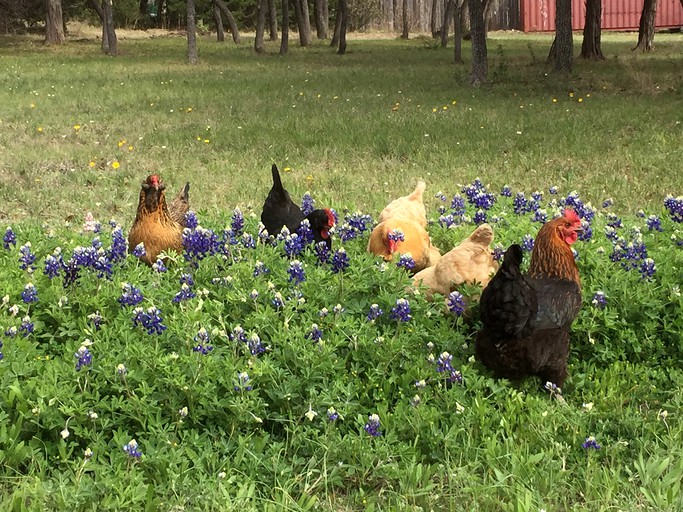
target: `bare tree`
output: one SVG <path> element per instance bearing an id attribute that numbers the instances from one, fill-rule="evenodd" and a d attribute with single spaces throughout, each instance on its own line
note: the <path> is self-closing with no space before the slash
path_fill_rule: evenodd
<path id="1" fill-rule="evenodd" d="M 432 5 L 430 21 L 430 26 L 432 37 L 435 38 L 438 36 L 437 18 L 438 0 L 432 0 Z"/>
<path id="2" fill-rule="evenodd" d="M 218 6 L 214 1 L 212 5 L 212 10 L 216 26 L 217 36 L 217 42 L 225 42 L 225 34 L 222 19 L 220 8 Z"/>
<path id="3" fill-rule="evenodd" d="M 448 36 L 451 20 L 454 20 L 455 0 L 448 0 L 444 10 L 444 16 L 440 35 L 441 39 L 441 47 L 446 48 L 447 46 Z"/>
<path id="4" fill-rule="evenodd" d="M 311 41 L 311 30 L 309 13 L 307 0 L 293 0 L 297 25 L 298 26 L 300 45 L 304 47 L 309 45 Z"/>
<path id="5" fill-rule="evenodd" d="M 103 0 L 102 5 L 96 0 L 88 0 L 88 4 L 98 15 L 102 24 L 102 41 L 101 45 L 102 51 L 106 54 L 117 55 L 117 48 L 116 35 L 113 24 L 113 16 L 110 2 L 107 6 L 105 1 Z M 111 38 L 114 42 L 114 46 L 113 53 L 111 53 L 110 40 L 110 32 L 114 35 Z M 105 6 L 108 7 L 107 12 L 105 15 Z"/>
<path id="6" fill-rule="evenodd" d="M 408 0 L 403 0 L 402 5 L 402 31 L 401 38 L 408 39 L 409 35 L 409 29 L 408 4 Z"/>
<path id="7" fill-rule="evenodd" d="M 348 19 L 349 15 L 348 2 L 347 0 L 338 0 L 338 11 L 337 16 L 339 20 L 339 33 L 338 42 L 339 44 L 337 53 L 341 55 L 345 54 L 347 46 L 346 37 L 348 25 Z M 336 25 L 335 28 L 335 37 L 336 35 Z"/>
<path id="8" fill-rule="evenodd" d="M 277 11 L 275 5 L 275 0 L 268 0 L 268 13 L 269 33 L 269 37 L 270 41 L 275 41 L 278 39 L 277 30 Z"/>
<path id="9" fill-rule="evenodd" d="M 266 13 L 267 9 L 267 4 L 268 0 L 259 0 L 258 7 L 258 12 L 256 28 L 255 41 L 254 45 L 256 53 L 264 53 L 265 51 L 263 45 L 264 34 Z"/>
<path id="10" fill-rule="evenodd" d="M 472 46 L 472 65 L 470 77 L 470 83 L 475 86 L 479 86 L 487 81 L 488 70 L 487 49 L 485 28 L 484 15 L 484 2 L 481 0 L 468 0 L 471 30 L 470 30 Z"/>
<path id="11" fill-rule="evenodd" d="M 454 31 L 454 64 L 464 64 L 462 56 L 463 22 L 462 19 L 464 9 L 462 8 L 465 4 L 464 0 L 456 0 L 456 4 L 453 11 Z"/>
<path id="12" fill-rule="evenodd" d="M 45 0 L 46 19 L 45 32 L 45 44 L 62 44 L 66 42 L 62 9 L 61 0 Z"/>
<path id="13" fill-rule="evenodd" d="M 286 55 L 288 52 L 289 23 L 289 0 L 281 0 L 282 15 L 281 36 L 281 42 L 279 54 L 282 55 Z"/>
<path id="14" fill-rule="evenodd" d="M 638 40 L 637 44 L 632 50 L 639 50 L 644 52 L 648 52 L 652 51 L 655 31 L 655 20 L 657 0 L 644 0 L 644 2 L 639 25 Z M 682 6 L 683 4 L 683 0 L 681 0 Z"/>
<path id="15" fill-rule="evenodd" d="M 237 24 L 233 15 L 223 0 L 213 0 L 214 6 L 218 7 L 223 15 L 225 16 L 228 23 L 228 27 L 231 33 L 234 43 L 238 44 L 241 40 L 238 29 Z"/>
<path id="16" fill-rule="evenodd" d="M 604 56 L 601 50 L 601 28 L 602 0 L 586 0 L 586 7 L 585 24 L 583 34 L 582 48 L 580 57 L 586 59 L 603 60 Z"/>
<path id="17" fill-rule="evenodd" d="M 572 68 L 573 54 L 573 38 L 571 20 L 571 0 L 556 0 L 556 34 L 549 53 L 548 61 L 554 61 L 555 72 L 570 73 Z"/>
<path id="18" fill-rule="evenodd" d="M 328 20 L 326 16 L 326 8 L 327 0 L 314 0 L 314 15 L 316 27 L 316 33 L 318 39 L 325 39 L 329 36 L 327 35 L 328 29 Z"/>
<path id="19" fill-rule="evenodd" d="M 188 47 L 187 52 L 188 62 L 195 65 L 198 61 L 196 37 L 196 23 L 195 0 L 187 0 L 187 37 Z"/>

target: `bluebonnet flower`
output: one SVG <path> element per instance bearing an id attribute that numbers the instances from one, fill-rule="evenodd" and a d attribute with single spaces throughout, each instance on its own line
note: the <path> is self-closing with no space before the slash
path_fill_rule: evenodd
<path id="1" fill-rule="evenodd" d="M 581 223 L 581 227 L 582 231 L 579 232 L 578 239 L 582 241 L 589 241 L 592 237 L 593 234 L 592 227 L 589 221 L 582 219 Z"/>
<path id="2" fill-rule="evenodd" d="M 475 224 L 479 225 L 485 223 L 487 220 L 487 215 L 485 211 L 481 209 L 479 209 L 475 214 L 473 220 Z"/>
<path id="3" fill-rule="evenodd" d="M 605 293 L 602 291 L 597 291 L 594 295 L 591 301 L 592 305 L 597 308 L 599 309 L 603 309 L 606 307 L 607 303 L 607 299 Z"/>
<path id="4" fill-rule="evenodd" d="M 249 350 L 252 355 L 258 355 L 266 351 L 266 346 L 264 346 L 260 338 L 257 333 L 252 333 L 249 337 L 247 341 L 247 346 Z"/>
<path id="5" fill-rule="evenodd" d="M 450 207 L 454 215 L 459 216 L 463 216 L 466 210 L 466 206 L 465 199 L 459 194 L 455 194 L 451 202 Z"/>
<path id="6" fill-rule="evenodd" d="M 194 229 L 198 227 L 199 223 L 198 219 L 195 212 L 191 210 L 187 212 L 186 213 L 184 217 L 185 219 L 185 226 L 190 229 Z"/>
<path id="7" fill-rule="evenodd" d="M 610 212 L 607 216 L 607 225 L 616 229 L 619 228 L 623 227 L 622 220 L 616 215 Z"/>
<path id="8" fill-rule="evenodd" d="M 128 372 L 127 368 L 126 367 L 123 363 L 119 363 L 116 368 L 117 375 L 124 377 Z"/>
<path id="9" fill-rule="evenodd" d="M 140 449 L 136 440 L 133 439 L 123 446 L 123 451 L 127 453 L 130 457 L 134 459 L 138 459 L 142 457 L 142 453 Z"/>
<path id="10" fill-rule="evenodd" d="M 75 367 L 76 371 L 80 371 L 81 368 L 85 366 L 92 366 L 92 355 L 86 345 L 81 345 L 78 350 L 74 355 L 77 360 Z"/>
<path id="11" fill-rule="evenodd" d="M 365 431 L 370 435 L 374 437 L 378 437 L 382 435 L 382 432 L 379 430 L 381 426 L 380 419 L 377 414 L 372 414 L 368 416 L 368 421 L 364 427 Z"/>
<path id="12" fill-rule="evenodd" d="M 552 195 L 557 195 L 558 193 L 558 187 L 556 186 L 551 186 L 549 189 L 549 193 Z"/>
<path id="13" fill-rule="evenodd" d="M 231 341 L 237 342 L 241 342 L 245 343 L 247 342 L 247 338 L 245 330 L 239 325 L 236 325 L 228 336 Z"/>
<path id="14" fill-rule="evenodd" d="M 679 223 L 683 223 L 683 196 L 675 197 L 669 194 L 666 197 L 664 201 L 664 205 L 669 213 L 670 217 L 674 222 Z"/>
<path id="15" fill-rule="evenodd" d="M 199 352 L 204 355 L 206 355 L 213 350 L 213 346 L 209 344 L 210 340 L 209 334 L 206 329 L 202 327 L 194 338 L 194 342 L 197 344 L 193 348 L 193 352 Z"/>
<path id="16" fill-rule="evenodd" d="M 304 281 L 305 281 L 306 277 L 303 265 L 299 260 L 295 260 L 290 263 L 288 271 L 289 275 L 289 282 L 293 281 L 296 286 Z"/>
<path id="17" fill-rule="evenodd" d="M 247 249 L 255 249 L 256 245 L 256 241 L 252 234 L 248 233 L 243 233 L 240 240 L 243 247 Z"/>
<path id="18" fill-rule="evenodd" d="M 196 262 L 216 253 L 219 249 L 219 241 L 218 237 L 212 230 L 197 226 L 195 229 L 185 228 L 182 234 L 184 250 L 185 248 L 184 257 L 188 261 Z"/>
<path id="19" fill-rule="evenodd" d="M 315 208 L 315 201 L 312 197 L 309 191 L 307 191 L 302 198 L 301 210 L 304 215 L 309 215 Z"/>
<path id="20" fill-rule="evenodd" d="M 636 212 L 636 216 L 640 218 L 645 218 L 645 214 L 646 215 L 644 210 L 641 209 Z"/>
<path id="21" fill-rule="evenodd" d="M 189 300 L 196 297 L 196 293 L 194 293 L 191 287 L 186 283 L 182 283 L 180 291 L 176 294 L 172 300 L 175 303 L 179 303 L 183 301 Z"/>
<path id="22" fill-rule="evenodd" d="M 13 338 L 18 334 L 18 330 L 16 326 L 11 326 L 4 333 L 6 337 Z"/>
<path id="23" fill-rule="evenodd" d="M 530 234 L 525 234 L 522 240 L 521 246 L 523 250 L 527 252 L 531 252 L 533 249 L 535 240 L 534 239 Z"/>
<path id="24" fill-rule="evenodd" d="M 244 218 L 241 208 L 237 207 L 233 210 L 231 223 L 231 227 L 236 236 L 240 235 L 244 227 Z"/>
<path id="25" fill-rule="evenodd" d="M 31 252 L 31 242 L 27 242 L 22 246 L 21 246 L 19 251 L 20 253 L 19 260 L 20 264 L 20 268 L 29 272 L 33 272 L 35 269 L 34 263 L 37 257 Z"/>
<path id="26" fill-rule="evenodd" d="M 531 193 L 531 197 L 536 204 L 538 204 L 542 201 L 543 195 L 544 194 L 540 191 L 535 191 Z"/>
<path id="27" fill-rule="evenodd" d="M 593 449 L 597 450 L 601 449 L 601 445 L 598 444 L 594 436 L 588 436 L 582 445 L 583 448 L 589 450 L 589 449 Z"/>
<path id="28" fill-rule="evenodd" d="M 411 398 L 409 402 L 412 407 L 416 407 L 420 405 L 421 401 L 421 397 L 420 396 L 416 394 Z"/>
<path id="29" fill-rule="evenodd" d="M 24 303 L 31 303 L 39 301 L 36 287 L 33 283 L 29 283 L 25 285 L 24 289 L 21 294 L 22 299 Z"/>
<path id="30" fill-rule="evenodd" d="M 253 301 L 257 301 L 258 297 L 259 297 L 259 293 L 256 289 L 252 289 L 252 290 L 249 295 L 249 296 Z"/>
<path id="31" fill-rule="evenodd" d="M 548 218 L 548 215 L 546 210 L 542 209 L 539 208 L 534 211 L 534 215 L 532 219 L 533 222 L 538 222 L 543 224 L 547 222 Z"/>
<path id="32" fill-rule="evenodd" d="M 143 296 L 140 290 L 134 286 L 129 283 L 122 283 L 121 286 L 122 291 L 121 295 L 117 301 L 123 306 L 135 306 L 143 301 Z"/>
<path id="33" fill-rule="evenodd" d="M 602 207 L 606 209 L 607 208 L 608 208 L 614 204 L 614 202 L 612 198 L 608 198 L 603 201 Z"/>
<path id="34" fill-rule="evenodd" d="M 387 237 L 389 241 L 392 241 L 397 243 L 399 242 L 403 242 L 405 239 L 403 231 L 399 228 L 395 229 L 392 229 L 389 233 Z"/>
<path id="35" fill-rule="evenodd" d="M 495 202 L 496 197 L 495 194 L 487 193 L 485 189 L 478 191 L 469 198 L 471 203 L 476 207 L 484 210 L 488 210 L 492 208 Z"/>
<path id="36" fill-rule="evenodd" d="M 296 233 L 286 235 L 283 248 L 286 256 L 291 258 L 292 257 L 296 257 L 302 253 L 304 248 L 301 237 Z"/>
<path id="37" fill-rule="evenodd" d="M 32 333 L 34 332 L 34 325 L 31 321 L 30 317 L 27 314 L 22 320 L 21 326 L 19 328 L 19 332 L 21 332 L 24 337 L 26 337 Z"/>
<path id="38" fill-rule="evenodd" d="M 410 305 L 408 300 L 401 298 L 396 300 L 396 304 L 391 310 L 390 318 L 396 320 L 400 322 L 409 322 L 412 318 Z"/>
<path id="39" fill-rule="evenodd" d="M 656 272 L 656 266 L 654 260 L 651 258 L 645 258 L 640 265 L 639 270 L 642 279 L 647 280 L 652 278 Z"/>
<path id="40" fill-rule="evenodd" d="M 182 284 L 186 284 L 189 286 L 194 286 L 195 283 L 192 274 L 186 273 L 182 273 L 179 279 L 181 286 Z"/>
<path id="41" fill-rule="evenodd" d="M 273 298 L 272 297 L 271 302 L 277 310 L 284 306 L 284 301 L 281 293 L 279 292 L 275 292 Z"/>
<path id="42" fill-rule="evenodd" d="M 421 380 L 415 382 L 414 384 L 417 389 L 423 389 L 426 387 L 427 383 L 425 379 L 421 379 Z"/>
<path id="43" fill-rule="evenodd" d="M 514 213 L 520 215 L 529 212 L 531 209 L 527 200 L 523 192 L 518 192 L 513 200 L 513 209 Z"/>
<path id="44" fill-rule="evenodd" d="M 162 273 L 167 272 L 167 268 L 164 263 L 162 259 L 157 259 L 157 261 L 152 265 L 152 269 L 156 272 L 158 273 Z"/>
<path id="45" fill-rule="evenodd" d="M 436 371 L 439 373 L 443 373 L 448 374 L 447 381 L 451 383 L 462 383 L 463 378 L 461 372 L 453 368 L 451 363 L 452 359 L 452 355 L 447 352 L 442 352 L 436 360 Z"/>
<path id="46" fill-rule="evenodd" d="M 259 260 L 255 264 L 253 274 L 254 277 L 258 277 L 260 275 L 266 274 L 270 272 L 270 270 L 265 266 L 264 262 L 263 262 Z"/>
<path id="47" fill-rule="evenodd" d="M 6 250 L 10 250 L 10 246 L 16 246 L 16 236 L 11 227 L 8 226 L 3 237 L 3 245 Z"/>
<path id="48" fill-rule="evenodd" d="M 322 319 L 328 316 L 329 312 L 328 308 L 324 307 L 320 309 L 319 313 L 319 317 Z"/>
<path id="49" fill-rule="evenodd" d="M 127 250 L 128 245 L 122 229 L 119 227 L 115 227 L 112 232 L 112 242 L 107 254 L 108 259 L 114 263 L 122 260 L 126 258 Z"/>
<path id="50" fill-rule="evenodd" d="M 442 226 L 448 228 L 454 224 L 456 223 L 454 216 L 451 214 L 447 214 L 445 215 L 441 215 L 438 219 L 438 223 Z"/>
<path id="51" fill-rule="evenodd" d="M 53 254 L 46 256 L 44 266 L 44 274 L 48 276 L 51 280 L 52 279 L 58 276 L 64 264 L 60 248 L 56 248 Z"/>
<path id="52" fill-rule="evenodd" d="M 504 256 L 505 249 L 502 244 L 498 243 L 497 242 L 494 246 L 492 253 L 493 257 L 495 261 L 501 261 L 503 258 L 503 254 Z"/>
<path id="53" fill-rule="evenodd" d="M 339 415 L 337 411 L 336 411 L 334 407 L 329 407 L 326 412 L 329 421 L 332 422 L 336 421 L 339 417 Z"/>
<path id="54" fill-rule="evenodd" d="M 309 332 L 306 336 L 307 339 L 309 339 L 315 343 L 316 343 L 322 339 L 323 333 L 322 331 L 316 323 L 312 324 Z"/>
<path id="55" fill-rule="evenodd" d="M 605 237 L 613 243 L 616 243 L 619 237 L 618 233 L 617 232 L 614 228 L 610 226 L 606 226 L 605 229 Z"/>
<path id="56" fill-rule="evenodd" d="M 370 306 L 370 310 L 366 317 L 368 321 L 372 322 L 381 316 L 383 313 L 382 309 L 380 309 L 379 305 L 375 303 Z"/>
<path id="57" fill-rule="evenodd" d="M 464 297 L 461 293 L 457 291 L 453 291 L 448 295 L 447 304 L 448 309 L 457 316 L 461 316 L 464 312 L 466 308 Z"/>
<path id="58" fill-rule="evenodd" d="M 345 309 L 341 304 L 337 303 L 333 308 L 333 313 L 337 316 L 341 315 L 345 310 Z"/>
<path id="59" fill-rule="evenodd" d="M 251 385 L 247 383 L 251 380 L 249 376 L 246 372 L 240 372 L 237 377 L 237 380 L 234 386 L 234 391 L 250 391 L 253 389 Z"/>
<path id="60" fill-rule="evenodd" d="M 406 253 L 400 255 L 397 261 L 396 265 L 401 268 L 403 268 L 407 270 L 411 270 L 415 268 L 415 262 L 412 257 L 410 253 Z"/>
<path id="61" fill-rule="evenodd" d="M 642 240 L 637 235 L 634 241 L 628 242 L 622 239 L 621 239 L 614 245 L 612 254 L 610 256 L 610 260 L 614 262 L 619 262 L 622 267 L 623 268 L 628 271 L 639 267 L 644 260 L 648 259 L 648 255 L 646 247 Z"/>
<path id="62" fill-rule="evenodd" d="M 348 223 L 344 222 L 336 228 L 336 232 L 342 242 L 346 242 L 355 239 L 360 233 Z"/>
<path id="63" fill-rule="evenodd" d="M 98 310 L 96 312 L 89 315 L 87 317 L 92 323 L 95 330 L 99 330 L 103 320 L 103 318 L 100 314 Z"/>
<path id="64" fill-rule="evenodd" d="M 0 343 L 0 359 L 1 361 L 4 357 L 4 355 L 1 350 L 3 346 L 3 344 L 1 340 Z"/>
<path id="65" fill-rule="evenodd" d="M 326 264 L 330 259 L 330 249 L 323 240 L 315 245 L 315 250 L 317 258 L 319 264 Z"/>
<path id="66" fill-rule="evenodd" d="M 335 252 L 332 258 L 331 264 L 333 273 L 342 273 L 348 268 L 349 264 L 349 258 L 344 248 L 338 248 Z"/>
<path id="67" fill-rule="evenodd" d="M 446 196 L 442 191 L 439 191 L 433 196 L 443 202 L 447 201 L 447 197 Z"/>
<path id="68" fill-rule="evenodd" d="M 162 324 L 161 311 L 153 306 L 148 308 L 146 312 L 140 307 L 134 309 L 133 314 L 133 326 L 136 327 L 140 325 L 145 328 L 148 334 L 161 334 L 168 327 Z"/>
<path id="69" fill-rule="evenodd" d="M 146 250 L 143 242 L 140 242 L 140 243 L 136 245 L 132 252 L 133 256 L 140 258 L 144 257 L 146 254 Z"/>
<path id="70" fill-rule="evenodd" d="M 91 247 L 97 251 L 98 250 L 101 248 L 102 248 L 102 243 L 99 236 L 97 236 L 93 238 L 91 242 Z"/>
<path id="71" fill-rule="evenodd" d="M 506 197 L 510 197 L 512 196 L 512 192 L 510 187 L 508 185 L 504 185 L 500 193 L 501 196 Z"/>
<path id="72" fill-rule="evenodd" d="M 656 215 L 650 215 L 647 219 L 646 224 L 649 230 L 652 231 L 658 231 L 662 233 L 663 229 L 661 225 L 661 219 Z"/>

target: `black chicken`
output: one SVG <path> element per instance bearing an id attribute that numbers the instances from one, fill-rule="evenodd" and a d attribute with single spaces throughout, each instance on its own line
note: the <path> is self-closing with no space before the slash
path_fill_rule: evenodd
<path id="1" fill-rule="evenodd" d="M 287 190 L 283 187 L 277 166 L 273 163 L 272 168 L 273 185 L 264 203 L 261 220 L 269 234 L 278 235 L 284 225 L 292 233 L 296 232 L 304 219 L 308 219 L 315 243 L 324 241 L 331 249 L 331 239 L 328 231 L 335 225 L 333 212 L 329 209 L 317 209 L 305 216 L 299 206 L 293 202 Z"/>
<path id="2" fill-rule="evenodd" d="M 483 327 L 476 337 L 476 356 L 498 376 L 513 379 L 533 375 L 539 376 L 544 384 L 549 381 L 561 387 L 567 376 L 567 361 L 569 350 L 569 329 L 581 306 L 581 290 L 578 270 L 570 245 L 575 242 L 581 227 L 581 220 L 573 210 L 566 209 L 563 216 L 546 223 L 538 233 L 532 254 L 529 274 L 523 274 L 520 269 L 523 255 L 521 247 L 515 244 L 509 247 L 504 256 L 504 261 L 499 270 L 482 293 L 480 301 L 480 310 Z"/>

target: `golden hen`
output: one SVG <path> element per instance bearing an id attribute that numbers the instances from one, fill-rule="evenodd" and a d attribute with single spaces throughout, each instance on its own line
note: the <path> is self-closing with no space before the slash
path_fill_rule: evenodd
<path id="1" fill-rule="evenodd" d="M 391 261 L 395 254 L 405 254 L 409 253 L 415 263 L 414 272 L 418 272 L 427 267 L 435 264 L 440 256 L 438 249 L 432 246 L 429 236 L 424 227 L 412 220 L 399 218 L 392 218 L 378 224 L 371 233 L 367 248 L 368 252 L 383 257 L 385 261 Z"/>
<path id="2" fill-rule="evenodd" d="M 130 253 L 138 244 L 143 243 L 145 248 L 145 255 L 139 258 L 149 265 L 156 263 L 159 253 L 171 249 L 181 253 L 183 247 L 182 236 L 183 226 L 170 214 L 165 197 L 165 186 L 158 175 L 150 175 L 142 184 L 136 217 L 129 233 L 128 240 Z M 187 194 L 189 187 L 189 182 L 181 192 L 187 205 Z"/>
<path id="3" fill-rule="evenodd" d="M 417 184 L 415 189 L 411 194 L 396 199 L 392 201 L 384 208 L 380 214 L 378 223 L 391 219 L 406 219 L 415 222 L 423 228 L 427 225 L 426 213 L 423 201 L 423 196 L 426 186 L 425 182 L 421 180 Z"/>
<path id="4" fill-rule="evenodd" d="M 471 235 L 450 251 L 442 256 L 436 265 L 425 269 L 413 276 L 413 281 L 416 286 L 421 284 L 427 286 L 426 295 L 430 300 L 435 292 L 446 296 L 459 285 L 465 283 L 480 283 L 484 288 L 498 268 L 491 252 L 490 245 L 494 237 L 493 231 L 490 225 L 482 224 L 474 230 Z"/>

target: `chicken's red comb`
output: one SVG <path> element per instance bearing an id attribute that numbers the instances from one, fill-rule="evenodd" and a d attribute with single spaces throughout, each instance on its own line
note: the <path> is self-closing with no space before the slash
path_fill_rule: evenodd
<path id="1" fill-rule="evenodd" d="M 563 216 L 573 223 L 581 223 L 581 219 L 574 209 L 567 208 L 565 210 L 564 208 Z"/>
<path id="2" fill-rule="evenodd" d="M 335 225 L 335 217 L 333 213 L 330 209 L 326 209 L 324 210 L 327 216 L 328 223 L 328 227 L 329 225 L 331 227 Z"/>
<path id="3" fill-rule="evenodd" d="M 159 179 L 158 175 L 154 174 L 155 175 L 150 175 L 147 179 L 148 183 L 151 185 L 158 185 L 159 183 Z"/>

